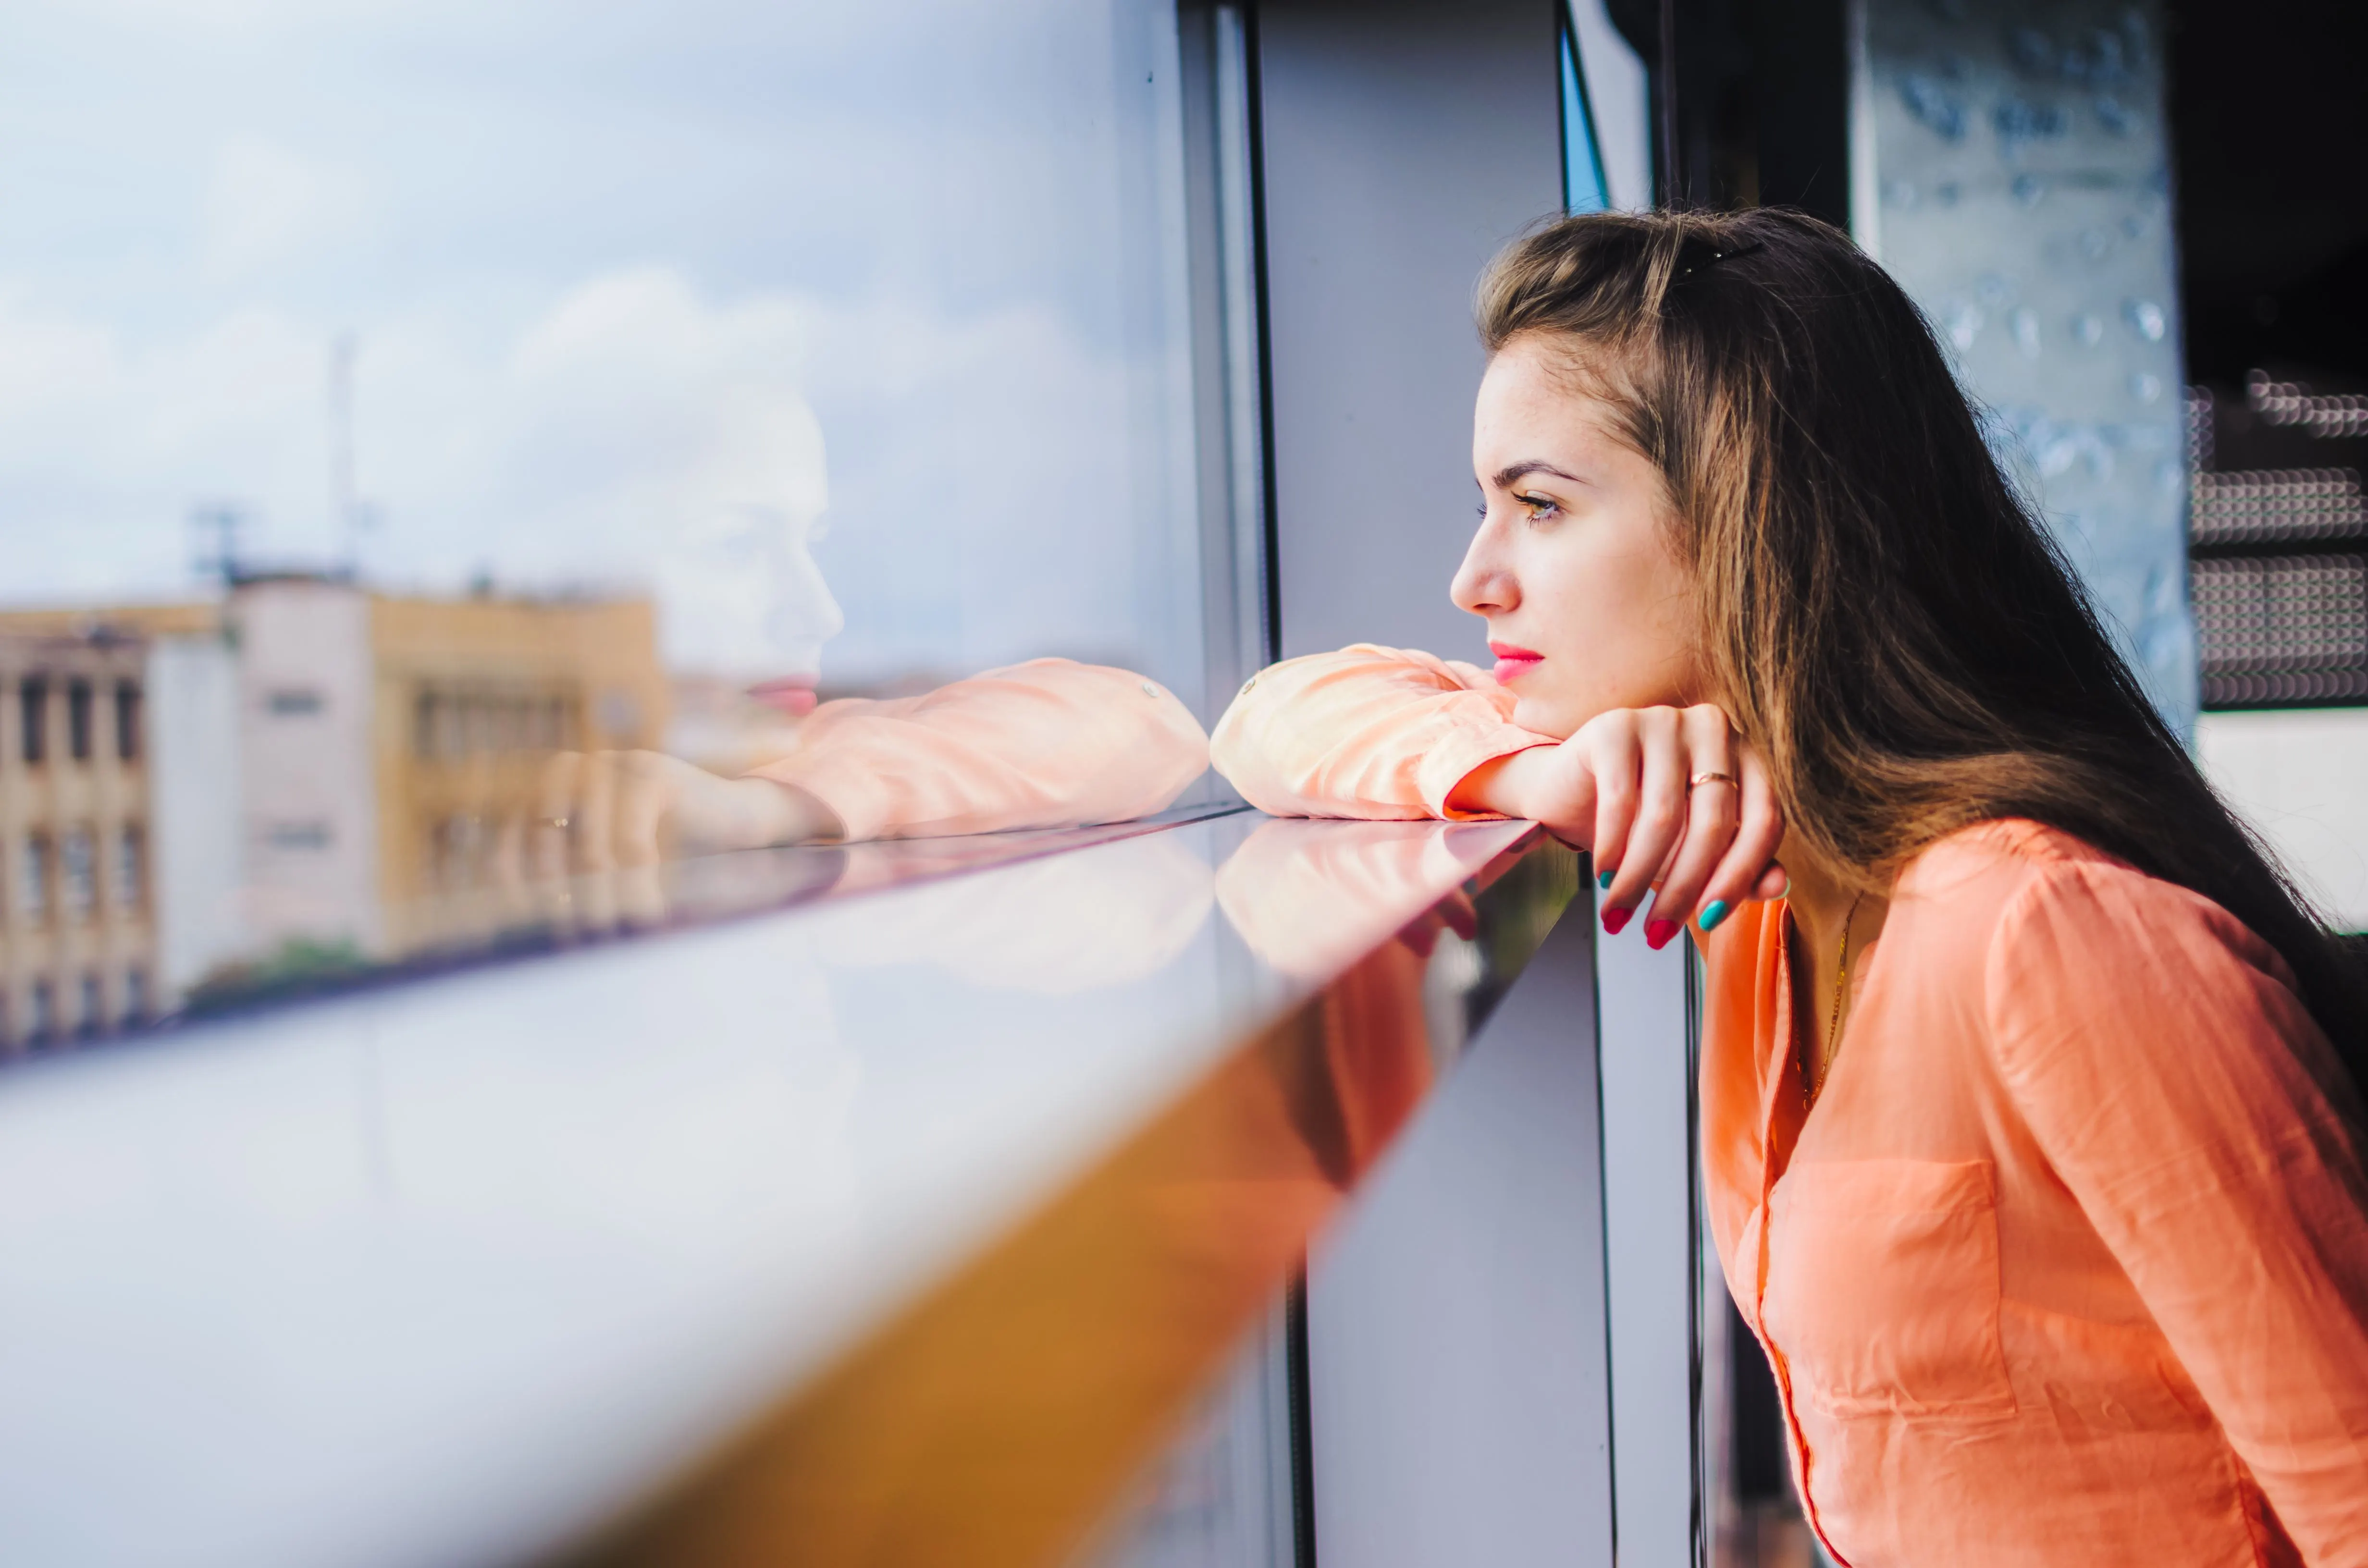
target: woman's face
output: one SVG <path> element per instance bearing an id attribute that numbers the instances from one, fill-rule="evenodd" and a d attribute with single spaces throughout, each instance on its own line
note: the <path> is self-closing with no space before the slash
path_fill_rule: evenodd
<path id="1" fill-rule="evenodd" d="M 1573 389 L 1549 352 L 1534 339 L 1517 339 L 1493 357 L 1476 406 L 1474 459 L 1484 502 L 1481 524 L 1451 587 L 1455 604 L 1486 619 L 1497 679 L 1517 695 L 1514 722 L 1541 733 L 1564 738 L 1604 710 L 1702 701 L 1695 649 L 1696 608 L 1691 574 L 1675 555 L 1666 488 L 1652 462 L 1613 436 L 1609 405 Z"/>

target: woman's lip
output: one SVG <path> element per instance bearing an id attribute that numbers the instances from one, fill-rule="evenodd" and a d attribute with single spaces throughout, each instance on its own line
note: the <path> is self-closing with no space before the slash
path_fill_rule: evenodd
<path id="1" fill-rule="evenodd" d="M 797 676 L 761 682 L 746 688 L 746 694 L 759 703 L 795 717 L 803 717 L 812 712 L 817 704 L 814 676 Z"/>
<path id="2" fill-rule="evenodd" d="M 1514 679 L 1532 669 L 1543 661 L 1543 655 L 1524 653 L 1518 654 L 1507 653 L 1501 654 L 1495 665 L 1492 674 L 1500 685 L 1508 684 Z"/>

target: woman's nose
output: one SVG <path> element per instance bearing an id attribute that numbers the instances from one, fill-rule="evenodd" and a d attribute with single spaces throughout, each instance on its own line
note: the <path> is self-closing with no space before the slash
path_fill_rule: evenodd
<path id="1" fill-rule="evenodd" d="M 1484 520 L 1451 585 L 1451 599 L 1460 608 L 1482 617 L 1508 612 L 1518 605 L 1520 597 L 1518 584 L 1512 573 L 1497 557 L 1492 527 Z"/>

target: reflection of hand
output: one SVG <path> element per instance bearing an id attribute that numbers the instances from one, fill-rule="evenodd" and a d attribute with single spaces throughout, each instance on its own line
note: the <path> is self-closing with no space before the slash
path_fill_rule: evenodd
<path id="1" fill-rule="evenodd" d="M 675 757 L 649 750 L 556 754 L 545 762 L 540 782 L 535 870 L 550 877 L 654 865 L 669 855 L 760 847 L 838 836 L 840 824 L 830 810 L 804 790 L 761 778 L 724 778 Z"/>
<path id="2" fill-rule="evenodd" d="M 837 967 L 932 963 L 977 986 L 1054 996 L 1131 985 L 1173 963 L 1204 926 L 1212 899 L 1212 870 L 1178 834 L 1151 833 L 1081 849 L 1047 855 L 934 883 L 928 896 L 851 900 L 815 936 L 816 950 Z M 860 845 L 848 852 L 851 867 L 860 868 L 870 850 Z"/>
<path id="3" fill-rule="evenodd" d="M 1657 890 L 1645 928 L 1650 945 L 1660 948 L 1698 908 L 1709 912 L 1712 925 L 1743 899 L 1778 897 L 1786 879 L 1772 859 L 1784 830 L 1764 760 L 1714 705 L 1617 710 L 1600 714 L 1562 743 L 1516 753 L 1475 769 L 1452 796 L 1452 804 L 1537 821 L 1570 843 L 1591 849 L 1598 869 L 1611 874 L 1602 904 L 1607 929 L 1619 931 L 1649 887 Z"/>
<path id="4" fill-rule="evenodd" d="M 1478 935 L 1478 913 L 1473 900 L 1458 889 L 1399 931 L 1396 940 L 1417 957 L 1426 960 L 1431 957 L 1441 931 L 1451 931 L 1468 942 Z"/>
<path id="5" fill-rule="evenodd" d="M 1463 930 L 1452 899 L 1442 905 L 1429 890 L 1455 886 L 1465 873 L 1450 842 L 1456 829 L 1431 821 L 1345 824 L 1303 818 L 1277 818 L 1259 824 L 1216 872 L 1217 898 L 1231 925 L 1258 957 L 1278 971 L 1303 980 L 1328 980 L 1397 932 L 1410 949 L 1427 955 L 1441 926 Z"/>

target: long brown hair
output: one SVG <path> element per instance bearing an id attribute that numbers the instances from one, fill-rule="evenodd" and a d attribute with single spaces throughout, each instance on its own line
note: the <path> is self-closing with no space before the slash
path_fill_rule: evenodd
<path id="1" fill-rule="evenodd" d="M 1489 351 L 1529 335 L 1565 347 L 1569 374 L 1615 410 L 1621 432 L 1664 476 L 1703 609 L 1700 654 L 1736 728 L 1764 750 L 1790 829 L 1867 891 L 1879 891 L 1932 841 L 1975 821 L 2018 816 L 2048 824 L 2224 907 L 2283 956 L 2356 1085 L 2368 1084 L 2368 983 L 2266 851 L 2218 799 L 2142 690 L 2054 542 L 1996 460 L 1926 321 L 1903 290 L 1839 231 L 1794 211 L 1589 215 L 1555 221 L 1509 245 L 1482 279 L 1476 315 Z"/>

